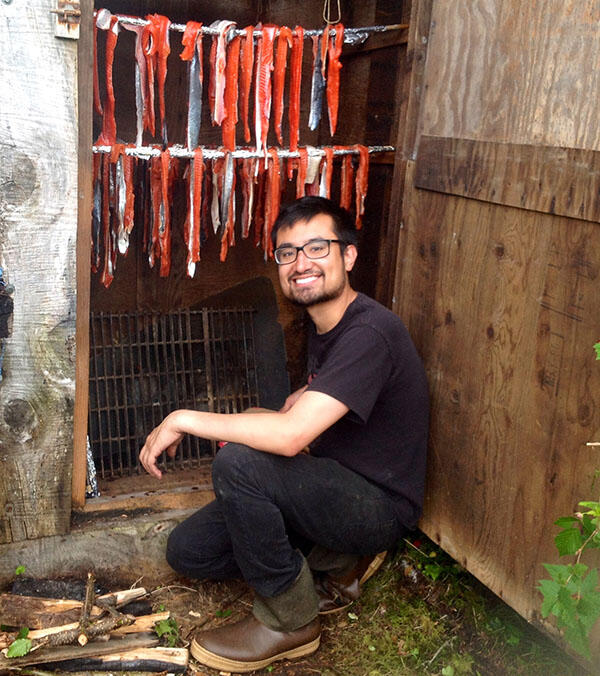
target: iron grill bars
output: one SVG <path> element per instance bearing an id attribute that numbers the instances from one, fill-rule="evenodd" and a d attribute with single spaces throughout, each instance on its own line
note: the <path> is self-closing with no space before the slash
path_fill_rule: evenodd
<path id="1" fill-rule="evenodd" d="M 121 313 L 92 313 L 90 331 L 90 392 L 88 433 L 98 477 L 108 479 L 141 473 L 138 455 L 147 435 L 169 412 L 181 408 L 218 412 L 237 412 L 259 404 L 253 321 L 254 310 L 248 308 L 204 309 L 198 310 L 184 309 L 163 314 L 143 312 Z M 161 458 L 162 470 L 183 470 L 198 466 L 202 460 L 214 456 L 216 443 L 187 435 L 180 445 L 175 458 Z"/>

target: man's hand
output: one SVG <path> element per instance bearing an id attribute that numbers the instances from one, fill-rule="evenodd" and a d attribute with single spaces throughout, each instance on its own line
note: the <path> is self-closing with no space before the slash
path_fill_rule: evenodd
<path id="1" fill-rule="evenodd" d="M 157 466 L 157 460 L 165 450 L 171 459 L 175 456 L 177 448 L 184 435 L 179 429 L 177 421 L 179 411 L 174 411 L 165 418 L 148 436 L 139 456 L 141 463 L 148 473 L 159 479 L 162 477 L 162 473 Z"/>

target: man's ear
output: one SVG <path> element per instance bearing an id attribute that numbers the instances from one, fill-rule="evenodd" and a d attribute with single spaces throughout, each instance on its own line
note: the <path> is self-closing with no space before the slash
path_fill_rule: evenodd
<path id="1" fill-rule="evenodd" d="M 345 269 L 348 273 L 353 269 L 358 253 L 356 246 L 349 244 L 344 248 L 344 256 Z"/>

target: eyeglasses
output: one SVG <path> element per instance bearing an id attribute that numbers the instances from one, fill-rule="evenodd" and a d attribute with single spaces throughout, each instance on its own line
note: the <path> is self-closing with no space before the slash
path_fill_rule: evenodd
<path id="1" fill-rule="evenodd" d="M 282 265 L 293 263 L 297 258 L 298 252 L 303 251 L 304 255 L 309 259 L 320 259 L 326 257 L 330 252 L 330 243 L 335 242 L 345 246 L 347 242 L 337 239 L 313 239 L 301 246 L 294 246 L 290 245 L 280 247 L 274 250 L 274 257 L 277 264 Z"/>

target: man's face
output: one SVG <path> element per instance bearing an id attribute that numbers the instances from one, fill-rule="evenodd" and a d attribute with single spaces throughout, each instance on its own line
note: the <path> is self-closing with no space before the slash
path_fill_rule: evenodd
<path id="1" fill-rule="evenodd" d="M 299 251 L 296 260 L 291 263 L 278 266 L 279 279 L 283 294 L 293 302 L 306 307 L 332 300 L 340 296 L 349 284 L 347 273 L 352 269 L 356 256 L 356 248 L 350 244 L 344 248 L 339 243 L 331 242 L 329 256 L 317 259 L 310 259 L 305 256 L 304 251 Z M 308 221 L 300 221 L 278 231 L 276 248 L 287 245 L 301 246 L 314 239 L 337 239 L 333 221 L 329 215 L 319 214 Z"/>

